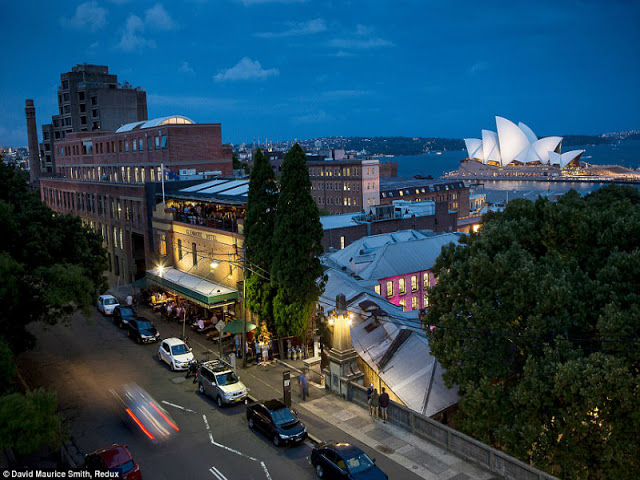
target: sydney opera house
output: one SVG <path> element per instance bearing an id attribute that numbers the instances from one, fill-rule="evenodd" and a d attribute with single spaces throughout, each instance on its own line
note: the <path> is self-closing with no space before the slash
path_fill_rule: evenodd
<path id="1" fill-rule="evenodd" d="M 584 150 L 577 150 L 561 153 L 562 137 L 552 136 L 538 139 L 533 130 L 523 123 L 516 124 L 502 117 L 496 116 L 497 132 L 482 129 L 482 139 L 473 138 L 465 139 L 466 148 L 470 160 L 475 160 L 487 165 L 492 165 L 500 167 L 523 165 L 542 165 L 557 166 L 561 168 L 577 164 Z"/>

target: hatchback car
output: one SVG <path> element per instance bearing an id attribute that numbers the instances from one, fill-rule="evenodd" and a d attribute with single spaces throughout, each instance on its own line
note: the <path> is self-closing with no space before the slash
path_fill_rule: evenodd
<path id="1" fill-rule="evenodd" d="M 117 474 L 117 478 L 121 478 L 127 480 L 141 480 L 142 476 L 138 464 L 136 463 L 125 445 L 114 444 L 114 445 L 97 450 L 86 455 L 85 460 L 85 467 L 89 470 L 106 470 Z"/>
<path id="2" fill-rule="evenodd" d="M 198 372 L 199 393 L 206 394 L 215 399 L 219 408 L 225 405 L 242 402 L 246 399 L 248 394 L 247 389 L 233 370 L 229 364 L 220 360 L 213 360 L 201 363 Z"/>
<path id="3" fill-rule="evenodd" d="M 162 340 L 161 344 L 158 351 L 158 356 L 161 361 L 163 361 L 169 365 L 172 371 L 188 369 L 190 363 L 195 359 L 191 349 L 180 339 L 173 337 Z"/>
<path id="4" fill-rule="evenodd" d="M 134 318 L 136 316 L 135 312 L 131 306 L 117 305 L 113 311 L 113 320 L 115 324 L 122 328 L 128 323 L 129 319 Z"/>
<path id="5" fill-rule="evenodd" d="M 152 343 L 158 341 L 160 337 L 159 332 L 153 324 L 144 318 L 137 317 L 129 319 L 127 326 L 127 336 L 136 340 L 136 342 L 140 344 L 145 343 Z"/>
<path id="6" fill-rule="evenodd" d="M 388 476 L 382 471 L 368 455 L 359 448 L 354 445 L 347 443 L 336 443 L 331 442 L 318 445 L 312 450 L 310 460 L 316 471 L 317 476 L 321 478 L 332 479 L 377 480 L 387 480 Z"/>
<path id="7" fill-rule="evenodd" d="M 275 446 L 279 446 L 285 443 L 301 443 L 307 435 L 307 430 L 305 426 L 297 417 L 296 413 L 280 401 L 275 399 L 247 406 L 246 416 L 250 428 L 260 430 L 270 437 Z"/>
<path id="8" fill-rule="evenodd" d="M 98 298 L 97 305 L 98 310 L 105 315 L 112 315 L 115 308 L 119 304 L 116 298 L 112 295 L 106 294 L 107 295 L 102 295 Z"/>

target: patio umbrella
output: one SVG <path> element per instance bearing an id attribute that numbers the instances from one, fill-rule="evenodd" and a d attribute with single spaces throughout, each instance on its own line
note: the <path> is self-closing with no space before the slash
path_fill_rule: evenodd
<path id="1" fill-rule="evenodd" d="M 237 319 L 227 323 L 227 324 L 222 332 L 234 335 L 242 332 L 243 326 L 243 319 Z M 258 327 L 253 322 L 247 322 L 246 327 L 246 331 L 249 332 L 254 330 Z"/>

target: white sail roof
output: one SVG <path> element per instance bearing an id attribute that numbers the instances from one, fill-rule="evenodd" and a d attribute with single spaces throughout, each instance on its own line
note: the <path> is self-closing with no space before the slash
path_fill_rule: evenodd
<path id="1" fill-rule="evenodd" d="M 464 139 L 469 159 L 476 159 L 484 162 L 483 149 L 483 144 L 482 140 L 474 138 Z"/>
<path id="2" fill-rule="evenodd" d="M 483 148 L 485 163 L 488 161 L 494 161 L 502 164 L 500 149 L 498 141 L 498 134 L 495 132 L 487 130 L 482 130 Z"/>
<path id="3" fill-rule="evenodd" d="M 501 165 L 505 166 L 513 162 L 519 154 L 526 150 L 529 147 L 530 143 L 527 137 L 519 127 L 514 123 L 502 117 L 496 116 L 496 122 L 501 156 L 502 158 Z"/>

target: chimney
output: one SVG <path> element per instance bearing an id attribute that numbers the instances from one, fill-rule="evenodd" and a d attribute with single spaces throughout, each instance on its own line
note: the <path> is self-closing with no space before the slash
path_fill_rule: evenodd
<path id="1" fill-rule="evenodd" d="M 29 157 L 30 179 L 31 183 L 37 182 L 41 174 L 39 150 L 35 109 L 33 99 L 26 99 L 25 104 L 25 110 L 27 126 Z"/>

